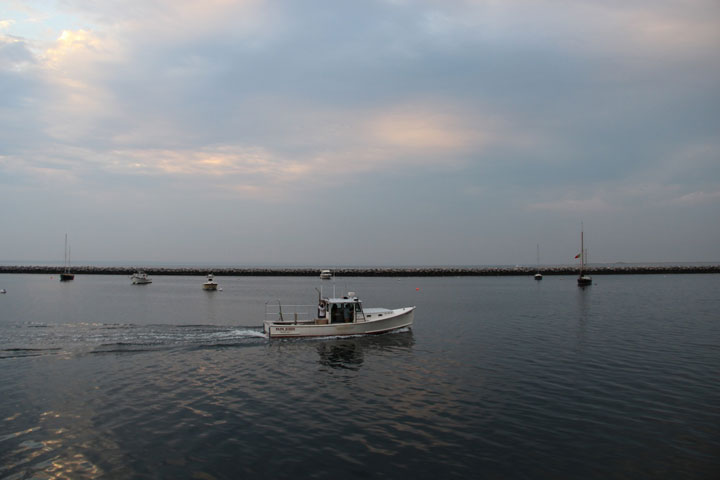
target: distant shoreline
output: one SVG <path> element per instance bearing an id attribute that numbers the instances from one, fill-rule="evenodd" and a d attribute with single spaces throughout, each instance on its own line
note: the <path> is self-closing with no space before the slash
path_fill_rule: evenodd
<path id="1" fill-rule="evenodd" d="M 321 268 L 243 267 L 205 267 L 120 267 L 74 266 L 72 272 L 79 275 L 130 275 L 140 269 L 151 275 L 188 276 L 213 274 L 217 276 L 319 276 Z M 519 266 L 515 267 L 368 267 L 338 268 L 332 269 L 334 275 L 340 277 L 407 277 L 476 276 L 516 276 L 533 275 L 538 271 L 537 267 Z M 720 274 L 720 265 L 614 265 L 612 266 L 586 266 L 586 272 L 592 275 L 678 274 Z M 0 266 L 0 274 L 59 274 L 65 269 L 61 266 Z M 539 271 L 544 275 L 573 275 L 578 273 L 578 266 L 542 266 Z"/>

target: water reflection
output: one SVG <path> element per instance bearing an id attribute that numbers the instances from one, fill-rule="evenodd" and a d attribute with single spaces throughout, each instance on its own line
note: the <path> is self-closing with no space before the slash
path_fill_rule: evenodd
<path id="1" fill-rule="evenodd" d="M 32 478 L 54 479 L 81 478 L 92 479 L 105 477 L 104 471 L 83 452 L 87 450 L 87 432 L 93 431 L 90 420 L 94 414 L 80 415 L 55 411 L 47 411 L 32 419 L 28 414 L 24 417 L 18 413 L 4 420 L 12 422 L 8 427 L 13 428 L 14 424 L 37 420 L 30 428 L 0 437 L 5 448 L 0 457 L 0 477 L 9 479 Z"/>
<path id="2" fill-rule="evenodd" d="M 409 351 L 414 344 L 414 338 L 411 330 L 400 332 L 369 336 L 335 339 L 324 341 L 317 346 L 319 364 L 336 369 L 358 370 L 362 365 L 366 355 L 401 350 Z"/>
<path id="3" fill-rule="evenodd" d="M 591 313 L 591 288 L 586 291 L 586 287 L 580 287 L 577 291 L 577 309 L 578 319 L 576 336 L 577 340 L 576 349 L 582 349 L 586 342 L 587 327 Z"/>

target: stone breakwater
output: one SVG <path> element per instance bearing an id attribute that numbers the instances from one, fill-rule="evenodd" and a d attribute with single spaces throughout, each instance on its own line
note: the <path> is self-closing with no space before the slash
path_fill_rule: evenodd
<path id="1" fill-rule="evenodd" d="M 72 266 L 72 272 L 78 275 L 130 275 L 140 269 L 150 275 L 176 275 L 189 276 L 213 274 L 217 276 L 319 276 L 320 268 L 285 268 L 279 267 L 267 268 L 227 267 L 220 268 L 210 267 L 205 268 L 195 267 L 112 267 L 90 266 Z M 336 277 L 372 277 L 471 276 L 513 276 L 534 275 L 537 271 L 537 267 L 377 267 L 335 268 L 331 270 Z M 635 266 L 623 265 L 586 267 L 586 272 L 592 275 L 664 274 L 720 274 L 720 263 L 712 265 L 651 265 Z M 60 274 L 64 267 L 48 266 L 0 266 L 0 274 L 18 273 L 43 274 Z M 550 266 L 539 269 L 543 275 L 577 275 L 578 266 Z"/>

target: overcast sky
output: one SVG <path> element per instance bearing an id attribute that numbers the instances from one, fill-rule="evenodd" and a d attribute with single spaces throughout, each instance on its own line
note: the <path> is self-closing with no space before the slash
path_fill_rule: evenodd
<path id="1" fill-rule="evenodd" d="M 720 3 L 716 0 L 474 0 L 305 0 L 301 1 L 227 0 L 4 0 L 0 5 L 0 261 L 62 261 L 64 236 L 68 233 L 75 263 L 150 262 L 255 265 L 495 265 L 534 264 L 539 243 L 541 264 L 573 264 L 583 223 L 591 262 L 720 261 Z"/>

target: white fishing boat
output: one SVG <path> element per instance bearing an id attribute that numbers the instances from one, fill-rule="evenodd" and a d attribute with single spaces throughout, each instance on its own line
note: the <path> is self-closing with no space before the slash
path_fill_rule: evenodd
<path id="1" fill-rule="evenodd" d="M 585 263 L 587 255 L 587 252 L 584 248 L 584 228 L 581 227 L 581 249 L 579 254 L 574 258 L 581 258 L 579 276 L 577 280 L 578 286 L 583 287 L 592 285 L 592 280 L 591 276 L 585 273 Z"/>
<path id="2" fill-rule="evenodd" d="M 209 273 L 207 277 L 207 281 L 203 283 L 203 290 L 212 291 L 214 291 L 218 289 L 218 283 L 214 281 L 213 273 Z"/>
<path id="3" fill-rule="evenodd" d="M 141 271 L 137 271 L 131 276 L 132 284 L 139 285 L 148 284 L 152 283 L 152 280 L 145 272 Z"/>
<path id="4" fill-rule="evenodd" d="M 341 336 L 375 334 L 379 334 L 411 326 L 413 322 L 415 306 L 392 309 L 382 308 L 365 308 L 354 292 L 349 292 L 346 296 L 334 298 L 321 297 L 317 305 L 286 305 L 270 303 L 266 304 L 265 320 L 263 330 L 271 338 Z"/>
<path id="5" fill-rule="evenodd" d="M 321 270 L 320 275 L 320 279 L 330 279 L 332 278 L 332 274 L 331 270 L 327 269 L 323 269 L 325 270 Z"/>

